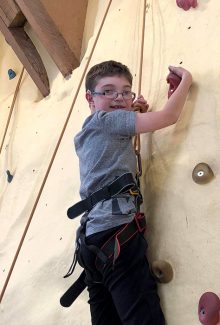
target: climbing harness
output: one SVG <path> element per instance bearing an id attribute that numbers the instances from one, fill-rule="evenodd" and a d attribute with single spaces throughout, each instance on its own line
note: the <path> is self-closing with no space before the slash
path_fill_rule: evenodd
<path id="1" fill-rule="evenodd" d="M 78 216 L 86 211 L 90 211 L 98 202 L 105 200 L 107 200 L 121 193 L 125 193 L 130 190 L 140 195 L 139 193 L 139 189 L 131 173 L 126 173 L 118 177 L 112 182 L 107 186 L 104 187 L 93 193 L 87 198 L 75 204 L 71 207 L 68 209 L 67 214 L 70 219 L 72 219 Z"/>
<path id="2" fill-rule="evenodd" d="M 86 230 L 86 223 L 88 220 L 87 216 L 89 211 L 99 202 L 110 199 L 117 196 L 119 194 L 124 193 L 122 194 L 128 193 L 134 197 L 136 208 L 138 212 L 143 201 L 139 188 L 136 181 L 133 177 L 132 173 L 126 173 L 118 177 L 108 185 L 104 187 L 93 193 L 87 198 L 78 202 L 68 209 L 67 214 L 70 219 L 72 219 L 78 216 L 84 212 L 86 212 L 81 219 L 81 225 L 77 233 L 76 244 L 76 248 L 72 264 L 70 268 L 65 277 L 66 277 L 72 274 L 76 265 L 77 261 L 77 249 L 82 242 L 86 246 L 85 234 Z M 100 251 L 100 249 L 93 248 L 94 253 L 99 257 L 100 254 L 101 259 L 105 259 L 104 255 Z"/>
<path id="3" fill-rule="evenodd" d="M 145 217 L 143 213 L 137 212 L 132 222 L 124 225 L 103 244 L 101 249 L 94 245 L 87 245 L 86 243 L 85 230 L 87 219 L 84 220 L 77 232 L 76 249 L 74 255 L 73 262 L 68 272 L 64 277 L 69 277 L 73 272 L 75 268 L 77 261 L 84 269 L 78 278 L 64 294 L 60 299 L 60 304 L 64 307 L 69 307 L 76 299 L 86 287 L 88 283 L 102 283 L 102 272 L 107 262 L 112 262 L 112 268 L 114 268 L 115 263 L 120 253 L 121 247 L 131 239 L 138 233 L 144 233 L 146 226 L 146 222 Z M 86 269 L 82 260 L 80 256 L 80 245 L 92 252 L 96 255 L 95 264 L 97 271 L 91 275 L 90 271 Z"/>
<path id="4" fill-rule="evenodd" d="M 146 227 L 146 223 L 144 214 L 139 212 L 140 206 L 142 202 L 142 196 L 136 181 L 131 173 L 126 173 L 118 177 L 108 185 L 91 194 L 88 198 L 81 201 L 69 208 L 67 213 L 69 218 L 72 219 L 76 217 L 83 212 L 87 212 L 81 217 L 81 225 L 77 231 L 76 242 L 76 246 L 72 264 L 64 278 L 69 277 L 73 272 L 77 263 L 78 262 L 84 269 L 80 276 L 61 298 L 60 302 L 63 307 L 69 307 L 78 296 L 86 287 L 86 282 L 97 282 L 101 283 L 102 280 L 100 270 L 102 270 L 108 261 L 112 261 L 113 268 L 120 253 L 121 246 L 127 242 L 138 233 L 143 233 Z M 136 206 L 137 212 L 132 222 L 124 225 L 111 237 L 107 240 L 101 248 L 99 248 L 94 245 L 87 245 L 85 231 L 86 233 L 86 224 L 88 220 L 87 216 L 89 211 L 99 202 L 105 200 L 115 197 L 122 193 L 128 193 L 134 197 Z M 87 270 L 80 256 L 80 247 L 87 249 L 96 255 L 95 265 L 97 270 L 92 276 L 88 270 Z"/>

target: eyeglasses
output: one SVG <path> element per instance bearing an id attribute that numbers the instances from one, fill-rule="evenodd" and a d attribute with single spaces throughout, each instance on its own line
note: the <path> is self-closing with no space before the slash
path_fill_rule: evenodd
<path id="1" fill-rule="evenodd" d="M 116 91 L 112 90 L 106 90 L 102 92 L 98 92 L 92 91 L 92 93 L 91 91 L 92 95 L 97 95 L 104 96 L 109 99 L 115 99 L 120 95 L 122 95 L 123 99 L 128 100 L 132 99 L 133 100 L 136 96 L 136 94 L 135 93 L 130 91 L 126 91 L 126 90 L 120 93 Z"/>

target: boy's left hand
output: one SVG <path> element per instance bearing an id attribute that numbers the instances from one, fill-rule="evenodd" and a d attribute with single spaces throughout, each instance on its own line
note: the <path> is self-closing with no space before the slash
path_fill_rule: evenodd
<path id="1" fill-rule="evenodd" d="M 132 106 L 134 109 L 134 111 L 139 111 L 140 113 L 144 113 L 148 111 L 149 106 L 147 102 L 142 95 L 141 95 L 137 97 L 134 101 L 132 105 Z"/>

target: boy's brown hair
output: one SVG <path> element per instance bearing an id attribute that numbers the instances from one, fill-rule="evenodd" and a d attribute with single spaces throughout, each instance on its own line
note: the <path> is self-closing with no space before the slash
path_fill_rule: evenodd
<path id="1" fill-rule="evenodd" d="M 97 84 L 100 79 L 104 77 L 112 76 L 116 75 L 125 77 L 132 86 L 132 82 L 133 78 L 131 73 L 128 67 L 119 62 L 114 61 L 112 60 L 108 60 L 110 61 L 105 61 L 95 65 L 87 72 L 85 83 L 86 91 L 88 90 L 93 91 Z"/>

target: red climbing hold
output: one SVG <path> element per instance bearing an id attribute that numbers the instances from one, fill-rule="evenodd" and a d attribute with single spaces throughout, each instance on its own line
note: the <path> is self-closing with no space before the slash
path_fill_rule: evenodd
<path id="1" fill-rule="evenodd" d="M 178 6 L 179 7 L 185 10 L 186 11 L 190 9 L 191 7 L 196 8 L 198 4 L 197 1 L 198 0 L 176 0 L 176 2 Z"/>
<path id="2" fill-rule="evenodd" d="M 171 72 L 170 72 L 167 77 L 167 83 L 169 84 L 168 97 L 168 99 L 177 88 L 181 80 L 181 78 L 175 74 Z"/>
<path id="3" fill-rule="evenodd" d="M 200 322 L 204 325 L 214 325 L 218 324 L 219 320 L 220 302 L 220 300 L 218 296 L 214 293 L 210 292 L 205 292 L 201 297 L 199 301 L 198 312 Z"/>

